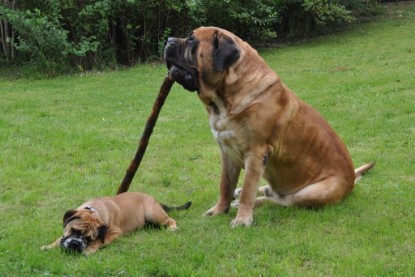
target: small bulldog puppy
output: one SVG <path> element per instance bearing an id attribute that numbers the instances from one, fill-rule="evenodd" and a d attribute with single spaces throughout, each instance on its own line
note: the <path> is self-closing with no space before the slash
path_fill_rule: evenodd
<path id="1" fill-rule="evenodd" d="M 133 231 L 144 226 L 147 223 L 165 226 L 173 232 L 177 229 L 176 221 L 167 215 L 166 211 L 188 209 L 191 205 L 191 201 L 179 207 L 169 207 L 159 203 L 151 196 L 143 193 L 135 192 L 126 192 L 112 197 L 101 197 L 86 202 L 76 209 L 69 210 L 64 214 L 63 221 L 64 232 L 62 237 L 60 237 L 50 245 L 44 246 L 40 249 L 50 249 L 60 246 L 62 249 L 82 253 L 86 255 L 92 254 L 102 247 L 109 244 L 115 239 L 122 235 Z"/>

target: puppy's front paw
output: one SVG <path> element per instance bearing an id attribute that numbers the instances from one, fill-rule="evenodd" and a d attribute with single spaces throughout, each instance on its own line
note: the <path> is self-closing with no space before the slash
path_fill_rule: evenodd
<path id="1" fill-rule="evenodd" d="M 42 246 L 40 249 L 44 251 L 44 250 L 48 250 L 52 248 L 52 246 L 48 245 L 44 245 L 46 246 Z"/>
<path id="2" fill-rule="evenodd" d="M 233 220 L 232 220 L 230 224 L 232 228 L 238 227 L 239 226 L 243 226 L 248 227 L 252 225 L 253 221 L 253 217 L 251 216 L 238 216 Z"/>

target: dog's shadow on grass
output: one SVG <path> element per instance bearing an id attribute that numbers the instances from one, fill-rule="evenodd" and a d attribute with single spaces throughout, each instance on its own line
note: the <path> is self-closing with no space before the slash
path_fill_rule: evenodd
<path id="1" fill-rule="evenodd" d="M 142 229 L 146 231 L 152 231 L 156 230 L 159 231 L 165 229 L 166 229 L 166 228 L 160 225 L 149 222 L 146 222 Z"/>

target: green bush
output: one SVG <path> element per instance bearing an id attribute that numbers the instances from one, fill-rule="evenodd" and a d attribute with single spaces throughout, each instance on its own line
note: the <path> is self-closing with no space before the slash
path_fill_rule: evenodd
<path id="1" fill-rule="evenodd" d="M 314 21 L 317 26 L 325 26 L 331 23 L 336 23 L 351 22 L 355 19 L 351 15 L 351 11 L 348 10 L 342 5 L 336 1 L 322 0 L 304 0 L 302 6 L 305 12 L 310 13 Z"/>
<path id="2" fill-rule="evenodd" d="M 66 71 L 71 58 L 84 56 L 88 52 L 96 52 L 96 44 L 83 40 L 80 44 L 76 45 L 68 40 L 68 31 L 62 27 L 59 20 L 61 15 L 48 16 L 42 13 L 39 9 L 27 10 L 23 11 L 10 9 L 0 5 L 0 18 L 12 26 L 15 36 L 14 40 L 9 39 L 10 45 L 14 48 L 16 53 L 14 62 L 18 64 L 28 63 L 37 70 L 44 70 L 53 75 Z"/>
<path id="3" fill-rule="evenodd" d="M 41 67 L 49 67 L 53 68 L 60 64 L 65 63 L 70 49 L 70 44 L 67 39 L 67 31 L 61 28 L 56 21 L 50 21 L 47 17 L 42 15 L 38 9 L 23 11 L 8 9 L 4 7 L 0 7 L 0 17 L 8 22 L 13 28 L 17 38 L 11 42 L 11 46 L 16 50 L 16 56 L 18 56 L 21 61 L 27 61 L 34 62 Z"/>
<path id="4" fill-rule="evenodd" d="M 231 0 L 223 1 L 201 0 L 188 1 L 192 4 L 189 14 L 192 15 L 197 15 L 192 18 L 195 26 L 206 25 L 212 25 L 221 27 L 229 30 L 248 40 L 258 43 L 265 42 L 275 38 L 277 34 L 273 29 L 273 25 L 278 19 L 278 12 L 272 1 L 255 0 L 247 1 Z"/>

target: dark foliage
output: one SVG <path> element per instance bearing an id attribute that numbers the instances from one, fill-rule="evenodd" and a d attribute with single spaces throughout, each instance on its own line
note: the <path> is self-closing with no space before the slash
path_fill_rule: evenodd
<path id="1" fill-rule="evenodd" d="M 52 0 L 48 1 L 38 0 L 32 1 L 0 0 L 0 63 L 5 64 L 31 64 L 41 69 L 56 73 L 72 68 L 81 70 L 120 65 L 131 65 L 144 60 L 161 57 L 165 40 L 170 36 L 186 36 L 187 32 L 199 26 L 215 25 L 230 30 L 257 47 L 269 43 L 274 43 L 278 40 L 309 36 L 331 28 L 352 22 L 357 15 L 370 13 L 379 4 L 380 0 L 251 0 L 247 1 L 233 0 L 216 1 L 210 0 Z"/>

